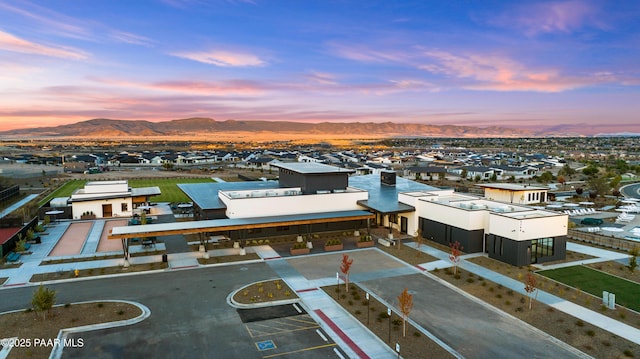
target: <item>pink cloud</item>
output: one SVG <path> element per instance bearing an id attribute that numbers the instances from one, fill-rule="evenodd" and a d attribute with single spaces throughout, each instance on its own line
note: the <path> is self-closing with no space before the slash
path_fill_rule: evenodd
<path id="1" fill-rule="evenodd" d="M 81 39 L 89 39 L 92 37 L 89 30 L 79 20 L 41 6 L 27 2 L 22 2 L 21 7 L 10 5 L 0 1 L 0 7 L 20 15 L 34 22 L 39 26 L 45 29 L 48 34 L 53 33 L 72 38 Z"/>
<path id="2" fill-rule="evenodd" d="M 67 47 L 58 46 L 58 47 L 44 45 L 28 41 L 3 31 L 0 31 L 0 49 L 8 51 L 15 52 L 61 58 L 77 60 L 82 60 L 88 58 L 87 54 L 79 50 Z"/>
<path id="3" fill-rule="evenodd" d="M 244 52 L 237 52 L 225 50 L 209 50 L 211 51 L 199 52 L 191 52 L 173 53 L 171 55 L 207 64 L 223 67 L 256 67 L 265 66 L 266 62 L 256 55 Z"/>
<path id="4" fill-rule="evenodd" d="M 407 62 L 407 57 L 401 52 L 394 49 L 374 50 L 368 47 L 360 45 L 350 44 L 332 43 L 328 44 L 329 50 L 337 56 L 356 61 L 372 63 L 397 62 Z"/>
<path id="5" fill-rule="evenodd" d="M 613 81 L 612 77 L 594 76 L 577 77 L 573 76 L 564 76 L 556 69 L 531 69 L 522 64 L 507 58 L 494 55 L 473 54 L 465 55 L 460 55 L 438 50 L 424 51 L 424 55 L 433 61 L 418 67 L 432 73 L 440 74 L 472 81 L 460 84 L 462 88 L 503 91 L 524 91 L 559 92 L 606 82 Z"/>
<path id="6" fill-rule="evenodd" d="M 111 38 L 119 42 L 136 45 L 140 45 L 150 47 L 154 42 L 154 41 L 146 37 L 139 35 L 127 32 L 117 30 L 113 30 L 110 34 Z"/>
<path id="7" fill-rule="evenodd" d="M 534 4 L 520 5 L 494 19 L 492 23 L 501 26 L 511 27 L 523 30 L 527 35 L 532 36 L 547 33 L 572 33 L 587 26 L 591 26 L 603 29 L 608 27 L 602 19 L 602 15 L 599 9 L 590 2 L 577 0 L 572 0 L 568 1 L 553 1 Z"/>
<path id="8" fill-rule="evenodd" d="M 247 80 L 206 81 L 192 81 L 172 80 L 152 82 L 148 83 L 142 82 L 136 82 L 125 80 L 94 77 L 89 77 L 88 80 L 101 84 L 137 90 L 167 91 L 169 92 L 218 96 L 247 95 L 255 95 L 274 89 L 274 85 L 266 85 L 259 82 Z"/>

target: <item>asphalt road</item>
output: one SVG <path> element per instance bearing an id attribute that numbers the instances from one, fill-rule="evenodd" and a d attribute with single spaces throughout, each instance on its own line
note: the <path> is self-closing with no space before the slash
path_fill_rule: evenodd
<path id="1" fill-rule="evenodd" d="M 633 184 L 627 185 L 621 188 L 620 190 L 621 192 L 625 197 L 632 198 L 640 199 L 640 183 L 635 183 Z"/>
<path id="2" fill-rule="evenodd" d="M 57 303 L 62 303 L 106 299 L 125 299 L 142 303 L 151 309 L 151 316 L 142 322 L 131 326 L 82 333 L 69 338 L 84 338 L 84 348 L 65 348 L 62 358 L 262 358 L 279 350 L 298 351 L 308 357 L 335 357 L 332 341 L 323 341 L 315 331 L 318 325 L 306 324 L 308 331 L 301 330 L 290 333 L 271 331 L 273 335 L 257 339 L 252 336 L 235 308 L 230 307 L 226 302 L 226 296 L 234 290 L 252 282 L 276 277 L 275 273 L 264 263 L 230 266 L 117 277 L 47 285 L 57 291 Z M 34 287 L 25 287 L 0 290 L 0 311 L 19 309 L 29 306 Z M 272 350 L 259 352 L 256 342 L 270 339 L 281 345 Z"/>
<path id="3" fill-rule="evenodd" d="M 548 335 L 525 325 L 514 317 L 508 317 L 484 306 L 421 274 L 415 274 L 401 277 L 371 280 L 363 283 L 367 288 L 397 307 L 397 295 L 406 288 L 415 289 L 413 299 L 413 309 L 409 317 L 449 345 L 466 358 L 580 358 L 572 351 L 568 351 L 566 347 L 550 340 Z"/>

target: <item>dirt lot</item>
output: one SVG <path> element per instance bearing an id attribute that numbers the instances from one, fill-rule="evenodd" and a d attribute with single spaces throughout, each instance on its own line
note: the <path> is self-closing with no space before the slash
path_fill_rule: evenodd
<path id="1" fill-rule="evenodd" d="M 378 302 L 377 300 L 371 297 L 369 303 L 366 299 L 365 292 L 356 285 L 351 285 L 348 293 L 345 292 L 345 286 L 341 284 L 340 288 L 333 286 L 323 287 L 322 289 L 353 316 L 358 320 L 383 341 L 390 344 L 391 347 L 395 349 L 395 343 L 399 343 L 401 348 L 401 354 L 403 358 L 453 358 L 452 355 L 408 323 L 406 329 L 406 335 L 403 336 L 403 322 L 402 318 L 393 312 L 390 319 L 387 315 L 387 306 Z"/>
<path id="2" fill-rule="evenodd" d="M 640 348 L 635 344 L 567 314 L 561 312 L 541 303 L 533 302 L 531 311 L 528 306 L 529 298 L 487 280 L 466 272 L 459 271 L 459 275 L 454 276 L 452 271 L 442 270 L 431 272 L 461 289 L 505 312 L 514 316 L 558 339 L 596 358 L 619 358 L 640 357 Z"/>
<path id="3" fill-rule="evenodd" d="M 113 302 L 105 302 L 103 303 L 93 303 L 66 305 L 55 307 L 47 314 L 46 319 L 32 311 L 27 311 L 5 314 L 0 316 L 0 338 L 8 338 L 17 337 L 21 339 L 22 347 L 13 347 L 8 358 L 48 358 L 52 348 L 49 341 L 56 338 L 60 329 L 130 319 L 138 316 L 142 313 L 139 308 L 130 304 Z"/>

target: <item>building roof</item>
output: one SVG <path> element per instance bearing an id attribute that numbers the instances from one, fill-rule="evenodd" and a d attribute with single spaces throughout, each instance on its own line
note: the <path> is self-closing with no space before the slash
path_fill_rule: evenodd
<path id="1" fill-rule="evenodd" d="M 410 180 L 400 177 L 396 177 L 396 186 L 384 185 L 380 181 L 380 175 L 374 175 L 355 176 L 349 177 L 349 186 L 368 191 L 369 196 L 367 200 L 358 202 L 358 204 L 381 213 L 397 213 L 413 211 L 414 207 L 398 202 L 398 193 L 409 192 L 438 190 L 438 188 Z"/>
<path id="2" fill-rule="evenodd" d="M 294 163 L 279 163 L 271 164 L 271 166 L 289 170 L 297 173 L 304 174 L 347 173 L 352 173 L 356 171 L 348 169 L 333 166 L 319 163 L 311 162 L 296 162 Z"/>
<path id="3" fill-rule="evenodd" d="M 10 227 L 8 228 L 0 228 L 0 245 L 5 243 L 12 237 L 22 229 L 19 227 Z"/>
<path id="4" fill-rule="evenodd" d="M 284 225 L 299 225 L 316 223 L 337 222 L 372 218 L 373 214 L 367 211 L 353 210 L 351 211 L 344 211 L 290 215 L 265 217 L 207 220 L 182 222 L 164 223 L 132 226 L 114 227 L 108 239 L 155 236 L 207 232 L 212 232 L 243 229 L 273 227 Z"/>
<path id="5" fill-rule="evenodd" d="M 219 200 L 218 191 L 250 190 L 255 189 L 268 189 L 279 188 L 279 183 L 276 181 L 250 181 L 252 182 L 247 182 L 197 183 L 192 183 L 178 184 L 178 186 L 194 203 L 198 207 L 203 210 L 207 210 L 226 209 L 226 205 L 221 201 Z"/>
<path id="6" fill-rule="evenodd" d="M 157 186 L 152 186 L 154 187 L 133 188 L 131 190 L 131 196 L 135 197 L 138 196 L 149 196 L 160 195 L 161 191 L 159 187 Z"/>
<path id="7" fill-rule="evenodd" d="M 447 169 L 443 167 L 439 166 L 413 166 L 408 168 L 409 171 L 415 173 L 446 173 Z"/>
<path id="8" fill-rule="evenodd" d="M 396 185 L 392 186 L 381 184 L 379 175 L 373 174 L 372 175 L 356 176 L 349 177 L 349 187 L 357 188 L 368 192 L 368 200 L 359 202 L 360 205 L 382 213 L 394 213 L 405 212 L 414 210 L 414 208 L 405 204 L 398 202 L 398 193 L 407 192 L 439 190 L 438 188 L 410 180 L 400 177 L 396 177 Z M 278 181 L 255 181 L 253 182 L 235 182 L 178 184 L 178 187 L 190 197 L 194 204 L 203 210 L 221 210 L 226 209 L 226 205 L 218 198 L 218 191 L 252 190 L 280 188 Z"/>
<path id="9" fill-rule="evenodd" d="M 533 190 L 537 191 L 542 190 L 550 190 L 547 187 L 527 185 L 508 183 L 489 183 L 485 184 L 477 184 L 476 186 L 485 188 L 498 189 L 514 191 L 524 191 Z"/>

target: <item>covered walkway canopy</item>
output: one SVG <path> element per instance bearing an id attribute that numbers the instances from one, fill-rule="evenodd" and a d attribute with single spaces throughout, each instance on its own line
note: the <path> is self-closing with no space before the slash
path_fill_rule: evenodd
<path id="1" fill-rule="evenodd" d="M 188 222 L 183 222 L 165 223 L 142 225 L 118 227 L 113 228 L 108 236 L 108 239 L 123 239 L 162 236 L 180 234 L 185 234 L 215 232 L 284 226 L 303 225 L 322 223 L 340 222 L 369 219 L 375 218 L 375 215 L 367 211 L 357 210 L 347 211 L 329 212 L 265 217 L 205 220 Z"/>

